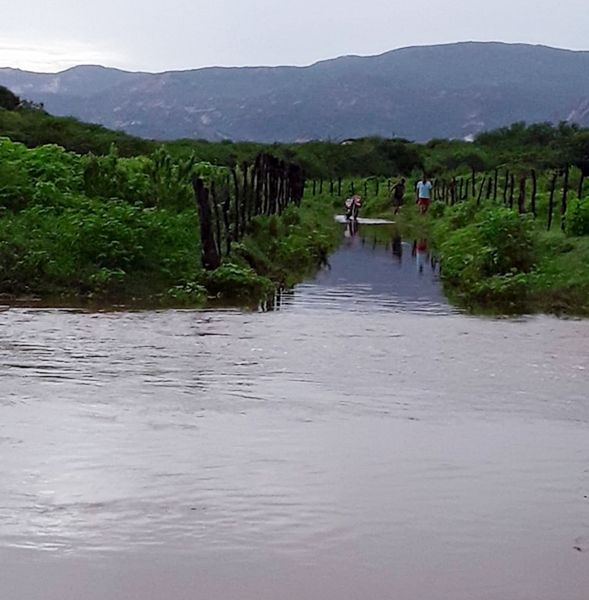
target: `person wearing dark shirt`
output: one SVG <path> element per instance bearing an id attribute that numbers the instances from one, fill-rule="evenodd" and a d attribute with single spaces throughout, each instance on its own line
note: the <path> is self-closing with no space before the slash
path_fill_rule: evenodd
<path id="1" fill-rule="evenodd" d="M 393 187 L 392 192 L 392 203 L 394 210 L 394 214 L 398 213 L 403 203 L 406 187 L 406 180 L 403 178 Z"/>

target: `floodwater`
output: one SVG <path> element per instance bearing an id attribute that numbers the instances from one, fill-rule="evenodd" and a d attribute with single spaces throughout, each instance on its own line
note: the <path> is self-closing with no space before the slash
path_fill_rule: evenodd
<path id="1" fill-rule="evenodd" d="M 268 312 L 186 311 L 90 313 L 58 310 L 11 309 L 0 314 L 0 599 L 4 600 L 587 600 L 589 596 L 589 322 L 541 317 L 510 319 L 474 318 L 449 308 L 439 288 L 437 268 L 422 240 L 407 243 L 365 227 L 351 235 L 316 279 L 278 297 Z"/>

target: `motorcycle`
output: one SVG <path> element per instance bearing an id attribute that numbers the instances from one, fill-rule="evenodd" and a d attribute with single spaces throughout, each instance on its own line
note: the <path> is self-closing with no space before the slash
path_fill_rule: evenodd
<path id="1" fill-rule="evenodd" d="M 362 200 L 360 196 L 354 195 L 353 197 L 349 198 L 345 201 L 345 212 L 346 220 L 351 221 L 357 221 L 359 216 L 359 212 L 362 205 Z"/>

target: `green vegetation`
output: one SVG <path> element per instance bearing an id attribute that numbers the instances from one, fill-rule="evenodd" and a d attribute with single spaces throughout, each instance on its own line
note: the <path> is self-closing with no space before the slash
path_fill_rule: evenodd
<path id="1" fill-rule="evenodd" d="M 425 169 L 432 176 L 452 176 L 470 172 L 474 168 L 478 173 L 506 165 L 517 165 L 522 168 L 534 168 L 540 171 L 569 164 L 589 167 L 589 131 L 572 124 L 562 123 L 555 126 L 547 123 L 533 124 L 517 123 L 512 126 L 480 134 L 472 143 L 461 140 L 433 140 L 423 145 L 400 139 L 386 139 L 374 137 L 351 140 L 342 144 L 323 141 L 315 141 L 297 144 L 275 144 L 270 147 L 270 152 L 285 159 L 296 161 L 302 165 L 309 178 L 329 180 L 341 177 L 388 177 L 400 175 L 411 176 Z M 251 161 L 256 154 L 269 147 L 254 143 L 210 142 L 195 140 L 169 142 L 167 146 L 172 156 L 186 156 L 193 152 L 202 160 L 226 166 L 245 160 Z"/>
<path id="2" fill-rule="evenodd" d="M 417 237 L 430 237 L 442 264 L 442 277 L 447 294 L 454 303 L 476 312 L 511 313 L 538 312 L 565 314 L 589 315 L 589 235 L 577 235 L 578 220 L 569 220 L 569 229 L 564 232 L 557 226 L 547 233 L 545 221 L 492 202 L 484 202 L 479 205 L 472 199 L 451 207 L 435 201 L 426 218 L 421 217 L 412 204 L 405 207 L 399 219 L 402 227 Z M 589 204 L 589 197 L 577 203 L 585 212 Z M 547 199 L 541 198 L 541 206 Z"/>
<path id="3" fill-rule="evenodd" d="M 23 101 L 0 85 L 0 137 L 6 137 L 15 142 L 20 142 L 31 148 L 48 144 L 56 144 L 67 150 L 81 154 L 92 152 L 99 155 L 108 154 L 112 145 L 116 145 L 118 152 L 121 156 L 137 156 L 153 152 L 157 146 L 155 142 L 139 139 L 121 132 L 112 131 L 99 125 L 85 124 L 73 118 L 54 117 L 46 113 L 42 108 Z"/>
<path id="4" fill-rule="evenodd" d="M 503 190 L 487 199 L 487 178 L 481 174 L 475 180 L 476 195 L 472 194 L 470 175 L 462 178 L 470 183 L 467 198 L 451 205 L 449 196 L 443 198 L 438 184 L 437 200 L 432 203 L 426 217 L 421 216 L 416 208 L 413 187 L 417 172 L 408 180 L 405 204 L 400 214 L 392 217 L 387 182 L 381 179 L 378 194 L 375 179 L 345 181 L 345 190 L 348 194 L 352 187 L 366 197 L 363 209 L 364 216 L 394 218 L 406 236 L 414 239 L 429 238 L 441 260 L 443 281 L 446 293 L 454 303 L 476 312 L 512 313 L 531 312 L 589 315 L 589 195 L 581 187 L 583 170 L 572 168 L 568 178 L 568 201 L 565 215 L 561 215 L 564 180 L 562 173 L 547 171 L 538 175 L 534 217 L 531 200 L 531 185 L 528 179 L 524 206 L 521 214 L 518 199 L 519 189 L 515 190 L 513 207 L 509 206 L 509 192 L 505 206 Z M 557 177 L 554 191 L 552 224 L 548 232 L 549 199 L 552 180 Z M 584 192 L 581 199 L 576 198 L 579 191 Z M 485 193 L 479 194 L 481 186 Z"/>
<path id="5" fill-rule="evenodd" d="M 212 166 L 191 161 L 173 161 L 161 148 L 150 157 L 120 158 L 114 148 L 106 157 L 81 156 L 54 145 L 30 149 L 6 139 L 0 139 L 0 292 L 8 296 L 35 295 L 58 302 L 97 301 L 161 304 L 201 304 L 210 296 L 255 303 L 276 284 L 283 285 L 292 283 L 323 259 L 333 244 L 331 214 L 305 206 L 300 211 L 290 208 L 280 216 L 255 218 L 241 243 L 235 245 L 232 255 L 216 272 L 206 274 L 201 267 L 198 222 L 190 181 L 191 173 L 214 173 Z"/>
<path id="6" fill-rule="evenodd" d="M 430 175 L 458 175 L 474 168 L 480 172 L 508 164 L 524 166 L 540 170 L 562 166 L 567 163 L 589 168 L 589 131 L 572 124 L 562 123 L 555 126 L 547 123 L 531 124 L 517 123 L 511 126 L 480 134 L 472 143 L 459 140 L 433 140 L 426 144 L 417 144 L 404 139 L 387 139 L 372 137 L 338 143 L 318 141 L 296 144 L 279 144 L 267 145 L 250 142 L 225 142 L 214 143 L 203 140 L 178 140 L 165 143 L 166 148 L 173 159 L 186 159 L 194 155 L 198 161 L 230 167 L 245 161 L 252 162 L 260 152 L 268 152 L 282 159 L 297 162 L 303 167 L 308 177 L 327 180 L 342 177 L 360 177 L 410 175 L 425 168 Z M 0 135 L 25 144 L 30 148 L 46 144 L 56 144 L 79 154 L 93 153 L 97 155 L 108 154 L 112 145 L 116 145 L 120 156 L 127 157 L 149 155 L 161 144 L 112 131 L 100 126 L 82 123 L 72 118 L 51 117 L 40 108 L 23 101 L 0 85 Z"/>
<path id="7" fill-rule="evenodd" d="M 559 232 L 549 234 L 542 232 L 538 237 L 536 265 L 534 269 L 527 278 L 528 286 L 529 305 L 535 310 L 560 314 L 566 314 L 589 315 L 589 237 L 572 237 L 566 236 Z"/>
<path id="8" fill-rule="evenodd" d="M 20 98 L 19 98 L 9 90 L 7 88 L 0 86 L 0 109 L 3 109 L 7 111 L 12 111 L 17 109 L 20 103 Z"/>
<path id="9" fill-rule="evenodd" d="M 473 309 L 532 310 L 589 314 L 589 199 L 583 193 L 583 180 L 589 173 L 589 131 L 567 124 L 518 124 L 481 135 L 472 143 L 436 139 L 422 146 L 405 140 L 369 138 L 338 144 L 326 142 L 265 146 L 259 144 L 182 140 L 161 145 L 69 119 L 54 118 L 0 87 L 0 153 L 0 295 L 35 295 L 61 302 L 87 300 L 182 305 L 198 305 L 213 297 L 254 303 L 276 285 L 290 285 L 323 261 L 337 242 L 337 230 L 330 221 L 346 196 L 356 191 L 365 197 L 364 215 L 390 216 L 390 178 L 407 177 L 407 203 L 398 220 L 418 237 L 431 236 L 442 259 L 445 287 L 455 302 Z M 282 215 L 255 217 L 247 226 L 246 235 L 231 245 L 231 252 L 219 269 L 207 273 L 201 267 L 199 225 L 190 178 L 196 174 L 211 182 L 230 176 L 229 167 L 252 160 L 261 150 L 303 165 L 309 178 L 302 208 L 289 207 Z M 423 168 L 440 182 L 461 181 L 454 207 L 441 187 L 427 217 L 422 219 L 414 208 L 412 186 Z M 517 185 L 533 168 L 538 177 L 534 219 L 529 201 L 520 215 Z M 565 216 L 561 215 L 562 167 L 572 165 L 568 178 L 570 197 Z M 554 193 L 552 231 L 546 232 L 552 172 L 558 178 Z M 501 170 L 501 181 L 494 180 L 505 192 L 491 194 L 494 169 Z M 474 178 L 478 196 L 472 194 L 472 174 L 485 173 Z"/>
<path id="10" fill-rule="evenodd" d="M 527 276 L 533 269 L 536 259 L 536 244 L 534 226 L 531 218 L 504 207 L 487 207 L 477 211 L 474 202 L 456 205 L 435 222 L 434 239 L 438 241 L 444 281 L 461 303 L 471 306 L 491 306 L 514 309 L 523 308 L 527 297 Z"/>

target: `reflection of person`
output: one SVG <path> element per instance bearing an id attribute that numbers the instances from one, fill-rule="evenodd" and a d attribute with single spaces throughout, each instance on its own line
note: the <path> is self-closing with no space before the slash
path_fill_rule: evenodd
<path id="1" fill-rule="evenodd" d="M 357 220 L 349 220 L 346 226 L 344 234 L 345 238 L 354 238 L 358 236 L 359 230 L 359 225 Z"/>
<path id="2" fill-rule="evenodd" d="M 392 241 L 392 254 L 401 264 L 402 260 L 403 250 L 402 244 L 402 240 L 401 235 L 395 234 Z"/>
<path id="3" fill-rule="evenodd" d="M 426 239 L 421 239 L 414 242 L 413 247 L 413 254 L 416 258 L 416 262 L 419 273 L 423 273 L 424 267 L 429 257 L 428 252 L 428 243 Z"/>
<path id="4" fill-rule="evenodd" d="M 403 177 L 392 189 L 392 204 L 394 208 L 394 214 L 398 213 L 403 203 L 405 193 L 406 185 L 406 181 Z"/>
<path id="5" fill-rule="evenodd" d="M 416 188 L 416 201 L 419 206 L 421 214 L 425 214 L 428 210 L 431 199 L 431 192 L 433 188 L 432 182 L 428 180 L 426 174 L 424 174 L 421 180 L 417 183 Z"/>

